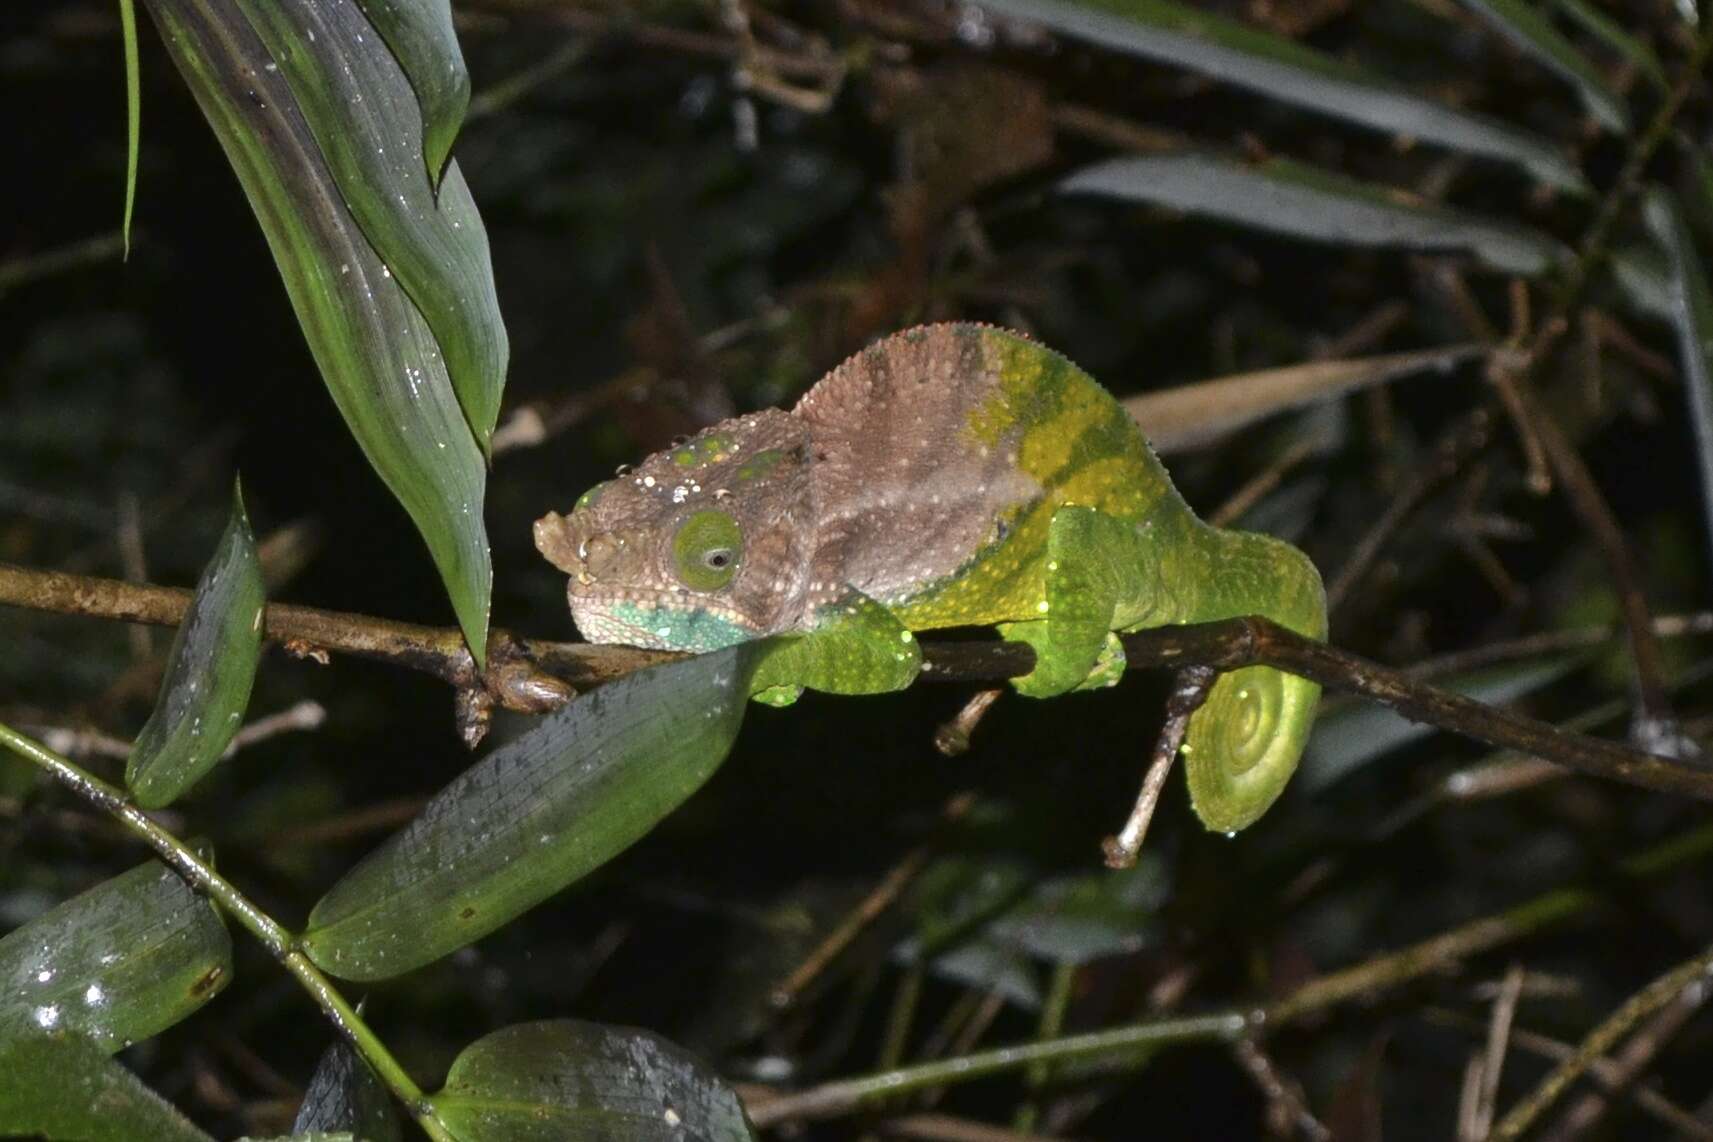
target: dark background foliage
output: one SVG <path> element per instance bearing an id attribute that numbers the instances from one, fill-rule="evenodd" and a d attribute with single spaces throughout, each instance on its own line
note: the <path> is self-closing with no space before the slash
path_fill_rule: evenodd
<path id="1" fill-rule="evenodd" d="M 456 149 L 488 227 L 513 353 L 505 413 L 539 409 L 552 438 L 498 454 L 489 485 L 496 623 L 569 638 L 560 576 L 533 554 L 528 524 L 623 463 L 730 412 L 787 401 L 872 335 L 951 316 L 1025 326 L 1122 394 L 1301 360 L 1394 309 L 1362 353 L 1473 340 L 1511 323 L 1506 279 L 1450 258 L 1342 249 L 1050 192 L 1061 175 L 1112 153 L 1115 130 L 1168 132 L 1245 155 L 1288 155 L 1575 240 L 1597 202 L 1547 193 L 1513 169 L 1395 142 L 1164 67 L 1046 37 L 952 5 L 850 0 L 756 7 L 752 30 L 774 58 L 853 63 L 824 110 L 733 89 L 730 34 L 714 7 L 670 3 L 617 10 L 502 2 L 458 6 L 479 106 Z M 736 1080 L 813 1080 L 873 1070 L 902 968 L 897 943 L 973 900 L 994 908 L 1050 878 L 1095 872 L 1099 840 L 1122 820 L 1159 717 L 1160 679 L 1135 674 L 1115 691 L 1042 704 L 1004 698 L 960 759 L 939 757 L 930 738 L 966 695 L 947 687 L 753 712 L 733 755 L 709 786 L 624 857 L 477 946 L 368 994 L 369 1019 L 415 1072 L 432 1078 L 476 1035 L 517 1020 L 566 1015 L 648 1027 L 699 1051 Z M 239 467 L 276 599 L 447 625 L 452 616 L 419 539 L 363 461 L 320 386 L 257 226 L 192 100 L 145 27 L 142 160 L 135 250 L 0 287 L 0 561 L 189 585 L 220 534 L 229 476 Z M 1071 983 L 1067 1031 L 1256 998 L 1565 885 L 1612 885 L 1615 859 L 1705 820 L 1700 805 L 1576 779 L 1381 825 L 1479 748 L 1432 734 L 1369 759 L 1345 780 L 1293 794 L 1236 840 L 1202 833 L 1174 782 L 1150 842 L 1150 907 L 1103 922 L 1132 946 L 1082 967 Z M 1492 983 L 1514 962 L 1531 974 L 1518 1025 L 1571 1042 L 1643 982 L 1713 940 L 1705 865 L 1693 864 L 1612 895 L 1581 920 L 1282 1034 L 1268 1051 L 1342 1138 L 1371 1138 L 1371 1103 L 1390 1139 L 1451 1137 L 1465 1064 L 1484 1039 Z M 211 840 L 222 870 L 287 922 L 465 764 L 442 684 L 350 658 L 324 667 L 271 650 L 264 657 L 251 716 L 313 698 L 328 711 L 323 727 L 254 745 L 173 812 L 179 834 Z M 1339 644 L 1399 664 L 1615 614 L 1594 548 L 1560 497 L 1530 494 L 1516 440 L 1502 427 L 1413 514 L 1333 620 Z M 73 0 L 0 9 L 8 168 L 0 220 L 0 274 L 105 233 L 118 214 L 125 149 L 117 21 L 110 3 Z M 1704 512 L 1669 330 L 1632 312 L 1603 276 L 1589 298 L 1617 329 L 1594 358 L 1579 335 L 1538 374 L 1539 389 L 1609 496 L 1661 613 L 1707 605 Z M 1257 429 L 1170 464 L 1182 491 L 1204 514 L 1311 433 L 1324 441 L 1251 519 L 1298 540 L 1330 577 L 1408 480 L 1443 427 L 1490 396 L 1477 368 L 1462 368 Z M 1569 90 L 1454 4 L 1232 1 L 1221 9 L 1560 141 L 1601 191 L 1613 185 L 1627 143 L 1591 130 Z M 217 1132 L 282 1130 L 330 1033 L 288 981 L 241 940 L 236 982 L 210 1009 L 125 1057 L 158 1089 Z M 0 610 L 0 718 L 132 737 L 147 715 L 166 634 Z M 1263 1134 L 1268 1100 L 1224 1048 L 1171 1049 L 1123 1078 L 1077 1078 L 1050 1092 L 1038 1130 L 1097 1139 L 1250 1137 Z M 0 763 L 0 929 L 137 862 L 138 849 L 100 819 Z M 907 1058 L 976 1009 L 983 1045 L 1029 1038 L 1038 1017 L 1025 1003 L 978 1004 L 994 988 L 1047 986 L 1041 960 L 968 957 L 928 970 Z M 827 928 L 908 851 L 937 837 L 943 859 L 793 1013 L 769 1013 L 764 997 Z M 1621 654 L 1559 655 L 1556 680 L 1525 698 L 1534 714 L 1561 719 L 1628 690 Z M 1712 1022 L 1693 1018 L 1656 1062 L 1661 1088 L 1689 1108 L 1705 1098 Z M 1024 1090 L 1004 1079 L 949 1092 L 937 1109 L 969 1120 L 1006 1123 Z M 1684 55 L 1669 3 L 1605 6 L 1673 65 Z M 1501 1106 L 1545 1072 L 1538 1055 L 1513 1053 Z M 1605 1137 L 1650 1137 L 1665 1129 L 1625 1102 Z M 1711 116 L 1703 83 L 1678 122 L 1705 149 Z M 1646 116 L 1659 97 L 1589 46 Z M 1647 174 L 1693 186 L 1682 151 L 1668 148 Z M 938 824 L 953 794 L 969 790 L 976 806 L 953 830 Z M 861 1137 L 863 1123 L 806 1127 L 804 1138 Z M 480 102 L 518 75 L 532 77 L 495 107 Z M 1701 714 L 1708 694 L 1689 687 L 1679 712 Z M 776 81 L 814 88 L 821 64 Z M 1673 642 L 1674 669 L 1703 652 Z"/>

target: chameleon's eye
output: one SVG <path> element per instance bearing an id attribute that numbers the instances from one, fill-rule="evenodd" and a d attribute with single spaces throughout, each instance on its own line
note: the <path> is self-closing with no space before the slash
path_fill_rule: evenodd
<path id="1" fill-rule="evenodd" d="M 679 527 L 673 539 L 673 551 L 676 575 L 685 586 L 698 591 L 709 592 L 721 589 L 730 582 L 742 557 L 743 541 L 741 528 L 730 515 L 718 510 L 703 510 L 690 515 Z"/>

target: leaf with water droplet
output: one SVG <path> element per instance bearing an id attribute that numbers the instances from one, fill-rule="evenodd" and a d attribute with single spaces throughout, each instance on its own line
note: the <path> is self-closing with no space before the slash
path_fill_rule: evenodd
<path id="1" fill-rule="evenodd" d="M 898 622 L 876 603 L 858 599 L 851 617 L 810 634 L 779 635 L 636 672 L 576 700 L 468 769 L 432 800 L 417 819 L 357 865 L 313 909 L 302 947 L 320 967 L 348 979 L 378 979 L 400 974 L 467 945 L 556 893 L 628 847 L 702 785 L 724 759 L 738 731 L 751 693 L 790 683 L 843 694 L 897 690 L 911 681 L 921 661 L 918 647 L 896 654 Z"/>
<path id="2" fill-rule="evenodd" d="M 430 1098 L 436 1114 L 465 1142 L 559 1142 L 564 1139 L 623 1139 L 627 1142 L 739 1142 L 755 1138 L 737 1095 L 710 1068 L 673 1044 L 647 1032 L 563 1019 L 513 1025 L 489 1034 L 467 1047 L 453 1064 L 443 1089 Z"/>
<path id="3" fill-rule="evenodd" d="M 424 165 L 430 177 L 438 181 L 470 101 L 470 81 L 453 25 L 450 0 L 357 0 L 369 21 L 380 33 L 408 77 L 420 105 L 423 124 Z"/>
<path id="4" fill-rule="evenodd" d="M 419 817 L 347 873 L 314 907 L 302 944 L 310 958 L 329 972 L 350 979 L 380 979 L 403 973 L 464 946 L 543 901 L 629 846 L 699 787 L 722 762 L 740 726 L 747 698 L 745 661 L 755 652 L 749 644 L 639 671 L 576 700 L 473 765 L 434 798 Z"/>
<path id="5" fill-rule="evenodd" d="M 277 61 L 342 198 L 381 259 L 383 279 L 395 276 L 424 318 L 444 352 L 447 371 L 479 445 L 485 452 L 497 417 L 508 357 L 506 330 L 499 311 L 486 232 L 459 166 L 446 158 L 469 92 L 445 0 L 401 5 L 392 0 L 370 0 L 365 4 L 311 4 L 296 0 L 240 0 L 238 5 Z M 414 86 L 425 74 L 455 80 L 444 96 L 458 103 L 454 119 L 445 121 L 453 107 L 438 107 L 439 120 L 426 121 Z M 367 13 L 388 18 L 387 37 L 370 36 Z M 408 63 L 388 48 L 394 37 L 416 53 Z M 434 146 L 424 147 L 426 126 L 438 131 Z M 422 155 L 431 154 L 432 172 Z"/>
<path id="6" fill-rule="evenodd" d="M 242 713 L 247 709 L 261 648 L 265 597 L 254 537 L 245 511 L 240 488 L 235 484 L 227 527 L 203 573 L 191 605 L 175 635 L 155 708 L 132 747 L 125 778 L 138 805 L 153 809 L 172 803 L 216 765 L 238 731 Z"/>
<path id="7" fill-rule="evenodd" d="M 79 1140 L 83 1142 L 212 1142 L 211 1138 L 95 1044 L 77 1035 L 60 1034 L 11 1037 L 0 1035 L 0 1135 Z"/>
<path id="8" fill-rule="evenodd" d="M 407 172 L 417 185 L 399 214 L 395 197 L 377 201 L 347 194 L 348 184 L 371 176 L 331 144 L 362 137 L 388 121 L 378 103 L 409 116 L 420 131 L 420 113 L 403 75 L 376 36 L 365 37 L 381 55 L 367 58 L 375 70 L 390 66 L 400 99 L 353 98 L 338 104 L 346 126 L 328 127 L 327 88 L 305 80 L 315 60 L 338 59 L 356 43 L 335 45 L 340 55 L 310 57 L 328 46 L 310 16 L 362 19 L 351 5 L 252 5 L 257 24 L 293 49 L 277 61 L 240 7 L 201 0 L 148 0 L 164 43 L 212 126 L 261 224 L 323 380 L 372 467 L 407 511 L 428 545 L 475 658 L 484 660 L 491 584 L 491 560 L 480 512 L 460 510 L 484 500 L 486 430 L 497 411 L 506 351 L 491 286 L 480 222 L 449 171 L 435 206 L 419 154 L 390 171 Z M 407 128 L 394 122 L 381 128 L 390 155 Z M 404 275 L 407 262 L 431 277 Z M 442 289 L 455 266 L 462 280 Z M 406 278 L 386 276 L 389 263 Z"/>
<path id="9" fill-rule="evenodd" d="M 176 1024 L 221 991 L 231 976 L 231 941 L 215 907 L 163 864 L 152 861 L 93 887 L 0 938 L 0 1037 L 26 1031 L 67 1031 L 81 1033 L 110 1053 Z"/>

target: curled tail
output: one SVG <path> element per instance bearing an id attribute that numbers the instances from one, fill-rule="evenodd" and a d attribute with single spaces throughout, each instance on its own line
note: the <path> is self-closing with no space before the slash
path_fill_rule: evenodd
<path id="1" fill-rule="evenodd" d="M 1220 676 L 1200 709 L 1191 718 L 1182 751 L 1193 808 L 1209 830 L 1225 832 L 1240 830 L 1258 819 L 1283 791 L 1308 741 L 1321 686 L 1269 666 L 1250 666 Z M 1325 598 L 1320 576 L 1312 563 L 1297 548 L 1262 534 L 1205 530 L 1213 572 L 1199 597 L 1194 622 L 1258 614 L 1307 637 L 1325 639 L 1327 628 Z"/>

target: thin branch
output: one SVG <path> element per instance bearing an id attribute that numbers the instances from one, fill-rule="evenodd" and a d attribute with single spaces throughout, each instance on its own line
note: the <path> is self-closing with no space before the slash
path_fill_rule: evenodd
<path id="1" fill-rule="evenodd" d="M 1211 1015 L 1150 1022 L 1096 1032 L 998 1048 L 900 1068 L 860 1078 L 831 1082 L 806 1091 L 752 1104 L 749 1109 L 751 1119 L 759 1128 L 790 1120 L 837 1116 L 889 1097 L 1021 1069 L 1040 1062 L 1097 1058 L 1142 1047 L 1203 1041 L 1235 1041 L 1251 1028 L 1251 1016 L 1236 1011 Z"/>
<path id="2" fill-rule="evenodd" d="M 1315 979 L 1271 1004 L 1228 1009 L 1186 1018 L 1158 1019 L 1096 1032 L 1048 1039 L 890 1069 L 857 1078 L 837 1080 L 786 1095 L 749 1097 L 747 1109 L 756 1126 L 765 1127 L 788 1121 L 841 1116 L 872 1108 L 901 1094 L 1028 1069 L 1035 1065 L 1134 1056 L 1136 1048 L 1213 1041 L 1234 1044 L 1243 1039 L 1265 1034 L 1327 1008 L 1408 984 L 1587 912 L 1608 898 L 1590 888 L 1559 888 L 1492 916 L 1483 917 L 1415 944 Z M 1628 877 L 1641 878 L 1662 873 L 1713 852 L 1713 828 L 1702 827 L 1622 860 L 1618 869 Z"/>
<path id="3" fill-rule="evenodd" d="M 1557 1067 L 1497 1125 L 1489 1136 L 1489 1142 L 1506 1142 L 1521 1137 L 1547 1109 L 1553 1106 L 1571 1085 L 1643 1021 L 1676 1002 L 1689 988 L 1707 988 L 1713 968 L 1713 947 L 1669 970 L 1625 1002 L 1582 1041 L 1575 1054 Z"/>
<path id="4" fill-rule="evenodd" d="M 1594 1086 L 1612 1097 L 1629 1097 L 1639 1109 L 1670 1127 L 1683 1137 L 1700 1142 L 1713 1142 L 1713 1128 L 1700 1121 L 1690 1112 L 1648 1087 L 1632 1085 L 1618 1081 L 1622 1076 L 1617 1063 L 1610 1058 L 1603 1057 L 1594 1061 L 1587 1074 Z M 1576 1054 L 1576 1047 L 1545 1035 L 1517 1027 L 1510 1036 L 1516 1048 L 1560 1063 Z M 1429 1022 L 1477 1032 L 1485 1027 L 1481 1022 L 1458 1012 L 1428 1008 L 1422 1013 Z"/>
<path id="5" fill-rule="evenodd" d="M 1542 1135 L 1541 1142 L 1574 1142 L 1588 1134 L 1608 1109 L 1613 1096 L 1621 1096 L 1631 1088 L 1664 1047 L 1713 995 L 1713 989 L 1703 984 L 1687 988 L 1636 1032 L 1615 1059 L 1605 1061 L 1597 1090 L 1588 1092 L 1567 1108 L 1554 1127 Z"/>
<path id="6" fill-rule="evenodd" d="M 153 848 L 159 857 L 195 890 L 207 894 L 247 930 L 300 982 L 333 1024 L 415 1118 L 426 1134 L 439 1142 L 455 1142 L 414 1081 L 318 967 L 298 947 L 297 938 L 211 867 L 197 852 L 129 802 L 122 791 L 4 724 L 0 724 L 0 745 L 41 770 L 109 816 Z"/>
<path id="7" fill-rule="evenodd" d="M 943 834 L 915 848 L 887 873 L 881 881 L 769 995 L 769 1002 L 776 1008 L 790 1007 L 842 952 L 880 915 L 891 906 L 925 868 L 940 846 Z M 942 809 L 941 828 L 960 821 L 976 803 L 975 795 L 961 792 L 952 797 Z"/>
<path id="8" fill-rule="evenodd" d="M 1106 838 L 1102 845 L 1106 866 L 1111 869 L 1125 869 L 1135 866 L 1161 793 L 1187 733 L 1191 716 L 1204 704 L 1217 679 L 1217 672 L 1205 666 L 1188 666 L 1175 673 L 1172 689 L 1168 695 L 1165 720 L 1156 742 L 1153 758 L 1146 773 L 1141 791 L 1125 824 L 1118 835 Z"/>
<path id="9" fill-rule="evenodd" d="M 1384 704 L 1410 719 L 1542 758 L 1574 771 L 1659 791 L 1713 801 L 1713 773 L 1612 743 L 1583 736 L 1419 682 L 1405 673 L 1297 635 L 1267 620 L 1251 617 L 1136 632 L 1123 638 L 1128 668 L 1208 666 L 1226 670 L 1263 663 Z M 484 694 L 507 709 L 539 713 L 563 703 L 572 688 L 583 689 L 680 656 L 626 647 L 528 640 L 497 627 L 490 634 L 489 671 L 478 672 L 457 631 L 282 604 L 269 604 L 264 620 L 266 638 L 300 654 L 326 648 L 425 671 L 450 682 L 464 693 Z M 0 562 L 0 603 L 57 612 L 169 625 L 180 621 L 192 598 L 189 591 L 27 569 Z M 924 681 L 991 682 L 1027 674 L 1034 666 L 1034 653 L 1025 643 L 997 642 L 923 642 Z"/>

